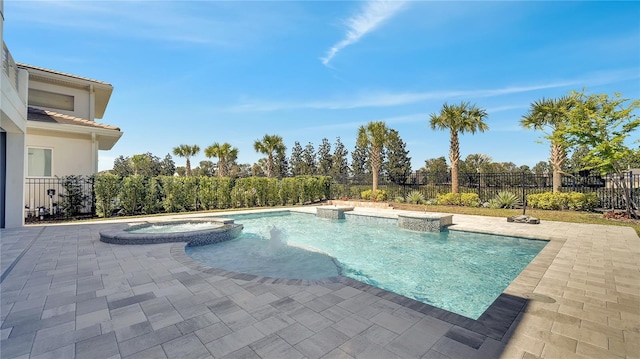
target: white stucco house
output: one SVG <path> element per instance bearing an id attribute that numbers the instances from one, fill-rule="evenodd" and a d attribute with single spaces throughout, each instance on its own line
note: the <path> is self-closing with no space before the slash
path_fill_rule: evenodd
<path id="1" fill-rule="evenodd" d="M 118 127 L 96 122 L 104 116 L 113 88 L 112 84 L 75 75 L 15 62 L 3 41 L 1 85 L 2 98 L 0 104 L 1 119 L 0 126 L 1 141 L 0 146 L 0 224 L 2 228 L 24 225 L 25 207 L 32 210 L 41 205 L 46 193 L 47 184 L 47 179 L 54 179 L 59 176 L 96 174 L 98 170 L 98 150 L 110 150 L 123 134 Z M 1 0 L 0 9 L 4 21 Z M 0 25 L 0 39 L 2 35 L 2 25 Z"/>

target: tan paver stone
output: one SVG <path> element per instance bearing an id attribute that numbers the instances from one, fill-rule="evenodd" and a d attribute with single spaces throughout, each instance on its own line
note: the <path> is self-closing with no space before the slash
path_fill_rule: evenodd
<path id="1" fill-rule="evenodd" d="M 614 338 L 620 340 L 624 340 L 623 331 L 618 329 L 613 328 L 607 325 L 606 322 L 602 323 L 598 323 L 587 320 L 583 320 L 581 323 L 581 327 L 586 329 L 595 331 L 603 334 L 610 338 Z"/>
<path id="2" fill-rule="evenodd" d="M 576 349 L 576 353 L 583 355 L 590 358 L 609 359 L 616 359 L 625 358 L 620 356 L 609 350 L 601 348 L 601 347 L 593 345 L 583 342 L 579 342 Z"/>
<path id="3" fill-rule="evenodd" d="M 629 358 L 636 358 L 640 357 L 640 341 L 636 340 L 627 340 L 623 341 L 613 338 L 609 338 L 608 349 L 612 352 L 622 357 L 626 355 Z"/>
<path id="4" fill-rule="evenodd" d="M 584 355 L 570 351 L 568 351 L 563 348 L 550 344 L 545 344 L 543 351 L 540 357 L 547 359 L 593 359 L 592 357 Z"/>

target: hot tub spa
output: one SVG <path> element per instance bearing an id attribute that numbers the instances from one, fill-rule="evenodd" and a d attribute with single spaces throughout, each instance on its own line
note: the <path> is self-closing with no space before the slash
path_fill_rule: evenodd
<path id="1" fill-rule="evenodd" d="M 196 246 L 221 242 L 236 238 L 242 233 L 243 225 L 234 223 L 234 220 L 217 218 L 213 219 L 196 219 L 175 221 L 155 222 L 147 222 L 133 225 L 119 226 L 106 230 L 100 232 L 100 241 L 112 244 L 125 244 L 130 245 L 166 243 L 177 242 L 187 242 L 187 246 Z"/>

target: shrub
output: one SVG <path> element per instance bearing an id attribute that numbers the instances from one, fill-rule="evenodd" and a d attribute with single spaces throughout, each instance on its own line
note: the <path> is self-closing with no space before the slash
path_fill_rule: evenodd
<path id="1" fill-rule="evenodd" d="M 67 176 L 61 177 L 64 192 L 59 195 L 62 200 L 60 204 L 66 216 L 73 216 L 79 214 L 84 205 L 85 200 L 86 200 L 90 197 L 84 193 L 82 182 L 86 182 L 90 179 L 86 179 L 81 176 L 73 175 Z"/>
<path id="2" fill-rule="evenodd" d="M 461 202 L 463 206 L 474 207 L 479 207 L 480 205 L 480 199 L 477 193 L 462 193 L 460 197 L 460 202 Z"/>
<path id="3" fill-rule="evenodd" d="M 161 183 L 157 177 L 154 177 L 149 179 L 146 187 L 146 191 L 142 208 L 142 212 L 145 214 L 152 214 L 160 212 L 162 209 L 162 192 Z"/>
<path id="4" fill-rule="evenodd" d="M 176 212 L 189 211 L 195 209 L 197 197 L 197 177 L 182 177 L 162 176 L 160 178 L 164 197 L 163 200 L 163 206 L 166 212 Z"/>
<path id="5" fill-rule="evenodd" d="M 394 199 L 395 202 L 398 203 L 404 203 L 405 201 L 405 199 L 401 196 L 396 196 Z"/>
<path id="6" fill-rule="evenodd" d="M 560 210 L 568 208 L 567 205 L 567 199 L 568 195 L 566 193 L 556 192 L 558 193 L 548 192 L 537 194 L 532 194 L 527 196 L 527 201 L 530 207 L 539 209 L 552 210 Z"/>
<path id="7" fill-rule="evenodd" d="M 595 193 L 586 193 L 573 192 L 567 193 L 559 192 L 555 193 L 551 192 L 547 192 L 543 193 L 527 195 L 528 204 L 533 208 L 552 210 L 560 210 L 569 209 L 579 211 L 593 211 L 599 204 L 599 200 Z"/>
<path id="8" fill-rule="evenodd" d="M 438 194 L 437 197 L 437 204 L 440 205 L 458 205 L 456 206 L 462 205 L 461 194 L 459 193 L 448 193 L 444 194 Z"/>
<path id="9" fill-rule="evenodd" d="M 94 189 L 96 197 L 96 210 L 99 217 L 110 217 L 115 208 L 120 190 L 120 180 L 119 176 L 112 174 L 105 174 L 96 176 L 94 185 Z"/>
<path id="10" fill-rule="evenodd" d="M 408 194 L 406 199 L 407 203 L 418 204 L 424 204 L 425 200 L 424 195 L 419 191 L 413 191 Z"/>
<path id="11" fill-rule="evenodd" d="M 133 175 L 124 178 L 121 185 L 120 199 L 120 203 L 122 207 L 122 211 L 127 215 L 134 215 L 141 209 L 146 193 L 145 188 L 144 177 L 140 175 Z"/>
<path id="12" fill-rule="evenodd" d="M 490 199 L 489 204 L 489 208 L 513 208 L 520 204 L 519 197 L 513 193 L 508 191 L 499 191 L 494 198 Z"/>
<path id="13" fill-rule="evenodd" d="M 361 193 L 361 198 L 367 200 L 371 200 L 375 202 L 382 201 L 386 201 L 387 199 L 387 195 L 386 191 L 382 190 L 375 190 L 377 191 L 370 190 L 366 190 L 362 192 Z"/>

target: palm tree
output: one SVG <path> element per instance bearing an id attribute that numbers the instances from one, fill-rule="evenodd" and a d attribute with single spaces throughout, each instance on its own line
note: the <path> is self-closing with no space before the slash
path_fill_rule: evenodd
<path id="1" fill-rule="evenodd" d="M 286 149 L 281 136 L 275 135 L 266 135 L 260 140 L 256 140 L 254 143 L 254 149 L 258 152 L 267 155 L 266 175 L 270 178 L 273 174 L 274 158 L 274 154 L 284 152 Z"/>
<path id="2" fill-rule="evenodd" d="M 218 173 L 219 177 L 223 177 L 227 176 L 229 163 L 234 162 L 237 158 L 238 152 L 237 148 L 233 147 L 228 143 L 220 144 L 216 142 L 204 150 L 205 156 L 209 158 L 218 158 Z"/>
<path id="3" fill-rule="evenodd" d="M 382 152 L 389 139 L 389 131 L 384 122 L 379 121 L 375 122 L 369 122 L 366 126 L 362 125 L 358 130 L 357 145 L 363 148 L 367 148 L 372 170 L 373 180 L 372 190 L 375 192 L 378 186 L 378 178 L 381 165 L 381 160 Z"/>
<path id="4" fill-rule="evenodd" d="M 549 160 L 553 170 L 553 193 L 558 192 L 562 185 L 561 178 L 562 168 L 567 159 L 566 148 L 561 144 L 564 142 L 561 138 L 562 128 L 566 122 L 567 114 L 572 106 L 572 100 L 565 96 L 558 99 L 547 99 L 543 98 L 532 103 L 529 112 L 523 116 L 520 122 L 524 128 L 545 131 L 546 129 L 550 131 L 545 137 L 551 141 L 551 152 Z"/>
<path id="5" fill-rule="evenodd" d="M 484 121 L 487 116 L 486 110 L 476 107 L 476 105 L 471 105 L 467 102 L 462 102 L 458 105 L 452 105 L 444 104 L 439 114 L 432 113 L 430 116 L 430 127 L 433 129 L 450 130 L 450 153 L 452 189 L 452 193 L 459 193 L 458 172 L 458 167 L 460 159 L 460 149 L 458 133 L 462 133 L 469 132 L 473 134 L 477 131 L 483 132 L 488 130 L 488 126 Z"/>
<path id="6" fill-rule="evenodd" d="M 191 176 L 191 169 L 190 158 L 196 155 L 200 152 L 200 147 L 197 145 L 189 146 L 191 145 L 182 144 L 177 147 L 173 148 L 173 154 L 177 156 L 186 158 L 186 176 Z"/>

